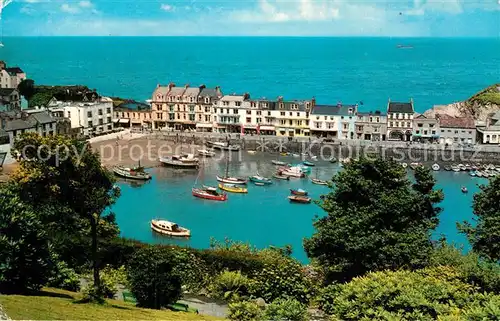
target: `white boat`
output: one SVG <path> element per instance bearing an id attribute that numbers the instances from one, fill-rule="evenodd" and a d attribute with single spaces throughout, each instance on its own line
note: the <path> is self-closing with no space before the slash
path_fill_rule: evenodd
<path id="1" fill-rule="evenodd" d="M 406 169 L 408 166 L 408 164 L 406 163 L 401 163 L 401 166 Z"/>
<path id="2" fill-rule="evenodd" d="M 256 152 L 255 150 L 254 150 L 248 150 L 247 153 L 252 155 L 257 153 Z"/>
<path id="3" fill-rule="evenodd" d="M 145 172 L 144 172 L 143 168 L 139 167 L 133 168 L 129 168 L 122 166 L 115 166 L 113 169 L 114 174 L 117 176 L 128 179 L 139 180 L 149 180 L 151 179 L 151 175 Z"/>
<path id="4" fill-rule="evenodd" d="M 439 171 L 440 169 L 440 165 L 436 163 L 437 164 L 434 164 L 432 165 L 432 169 L 435 171 Z"/>
<path id="5" fill-rule="evenodd" d="M 210 150 L 202 149 L 197 151 L 200 156 L 208 157 L 212 157 L 216 155 L 215 152 L 214 152 Z"/>
<path id="6" fill-rule="evenodd" d="M 462 170 L 461 169 L 459 166 L 452 165 L 452 167 L 451 167 L 454 172 L 458 172 Z"/>
<path id="7" fill-rule="evenodd" d="M 151 223 L 151 229 L 157 233 L 169 236 L 178 237 L 190 237 L 192 233 L 188 229 L 178 226 L 178 224 L 164 220 L 152 220 Z"/>
<path id="8" fill-rule="evenodd" d="M 478 176 L 477 175 L 476 171 L 470 171 L 469 174 L 470 176 L 474 177 Z"/>
<path id="9" fill-rule="evenodd" d="M 197 168 L 199 165 L 199 159 L 193 156 L 195 155 L 192 154 L 185 154 L 181 155 L 176 155 L 164 157 L 160 157 L 159 160 L 164 166 L 174 167 L 179 168 Z"/>
<path id="10" fill-rule="evenodd" d="M 316 156 L 311 156 L 311 160 L 317 160 L 318 157 Z"/>
<path id="11" fill-rule="evenodd" d="M 232 151 L 236 151 L 240 150 L 240 146 L 238 145 L 231 145 L 227 143 L 219 142 L 210 142 L 210 141 L 206 143 L 207 145 L 208 146 L 213 148 L 214 149 L 225 150 Z"/>
<path id="12" fill-rule="evenodd" d="M 292 156 L 297 158 L 301 156 L 298 154 L 292 154 Z"/>
<path id="13" fill-rule="evenodd" d="M 281 168 L 279 172 L 280 172 L 281 175 L 283 175 L 291 177 L 301 178 L 305 177 L 305 174 L 303 170 L 299 167 L 295 166 L 296 167 Z"/>
<path id="14" fill-rule="evenodd" d="M 477 171 L 476 174 L 477 177 L 483 177 L 483 173 L 481 171 Z"/>
<path id="15" fill-rule="evenodd" d="M 465 171 L 466 170 L 466 166 L 462 164 L 459 164 L 458 167 L 461 171 Z"/>
<path id="16" fill-rule="evenodd" d="M 288 164 L 285 162 L 276 160 L 272 160 L 271 163 L 278 166 L 285 166 Z"/>
<path id="17" fill-rule="evenodd" d="M 227 184 L 243 185 L 247 184 L 248 180 L 244 178 L 234 177 L 226 177 L 216 176 L 217 181 Z"/>

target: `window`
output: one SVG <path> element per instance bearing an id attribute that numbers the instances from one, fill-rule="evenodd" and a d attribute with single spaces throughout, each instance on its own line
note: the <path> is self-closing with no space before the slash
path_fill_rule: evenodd
<path id="1" fill-rule="evenodd" d="M 393 127 L 393 122 L 390 122 L 389 125 L 391 127 Z"/>
<path id="2" fill-rule="evenodd" d="M 291 112 L 289 112 L 289 116 L 293 116 L 293 113 Z"/>
<path id="3" fill-rule="evenodd" d="M 92 111 L 88 111 L 87 113 L 87 117 L 90 118 L 92 118 Z"/>
<path id="4" fill-rule="evenodd" d="M 416 134 L 420 134 L 420 130 L 416 130 Z"/>
<path id="5" fill-rule="evenodd" d="M 235 106 L 239 107 L 240 105 L 241 107 L 241 102 L 237 101 L 235 102 Z"/>
<path id="6" fill-rule="evenodd" d="M 88 127 L 93 127 L 93 122 L 92 121 L 88 121 Z"/>
<path id="7" fill-rule="evenodd" d="M 103 115 L 103 110 L 102 109 L 98 109 L 98 115 L 101 116 Z"/>
<path id="8" fill-rule="evenodd" d="M 111 123 L 111 117 L 107 117 L 107 118 L 106 122 L 109 123 Z"/>
<path id="9" fill-rule="evenodd" d="M 112 130 L 112 125 L 107 125 L 107 129 L 109 130 Z"/>
<path id="10" fill-rule="evenodd" d="M 425 129 L 423 134 L 425 135 L 428 135 L 428 131 L 426 130 Z"/>
<path id="11" fill-rule="evenodd" d="M 223 106 L 228 106 L 229 104 L 229 102 L 225 101 L 223 101 Z"/>
<path id="12" fill-rule="evenodd" d="M 189 120 L 191 121 L 195 121 L 195 115 L 191 114 L 189 116 Z M 185 114 L 184 117 L 185 119 Z"/>
<path id="13" fill-rule="evenodd" d="M 210 107 L 205 107 L 205 112 L 210 112 Z"/>
<path id="14" fill-rule="evenodd" d="M 71 118 L 71 113 L 72 112 L 68 111 L 68 116 L 66 117 Z"/>
<path id="15" fill-rule="evenodd" d="M 280 112 L 280 116 L 285 116 L 285 112 Z"/>
<path id="16" fill-rule="evenodd" d="M 380 122 L 380 118 L 378 117 L 376 117 L 376 121 L 377 123 Z"/>
<path id="17" fill-rule="evenodd" d="M 434 124 L 429 124 L 429 127 L 432 128 L 434 127 Z"/>
<path id="18" fill-rule="evenodd" d="M 246 123 L 251 123 L 251 118 L 249 117 L 246 118 Z"/>
<path id="19" fill-rule="evenodd" d="M 108 114 L 111 113 L 111 108 L 107 108 L 107 110 L 106 110 Z"/>
<path id="20" fill-rule="evenodd" d="M 341 116 L 341 119 L 344 119 L 344 116 Z"/>
<path id="21" fill-rule="evenodd" d="M 257 111 L 256 114 L 260 116 L 261 115 L 261 111 Z"/>
<path id="22" fill-rule="evenodd" d="M 271 116 L 271 112 L 269 110 L 267 113 L 268 116 Z"/>
<path id="23" fill-rule="evenodd" d="M 300 117 L 300 112 L 297 112 L 297 117 Z"/>
<path id="24" fill-rule="evenodd" d="M 246 113 L 247 115 L 251 115 L 251 111 L 249 110 L 247 110 Z"/>
<path id="25" fill-rule="evenodd" d="M 289 120 L 289 124 L 290 126 L 293 125 L 293 121 L 291 120 Z"/>
<path id="26" fill-rule="evenodd" d="M 436 131 L 434 130 L 432 130 L 432 135 L 435 135 L 436 133 Z"/>
<path id="27" fill-rule="evenodd" d="M 198 120 L 201 121 L 202 119 L 202 115 L 198 115 Z"/>
<path id="28" fill-rule="evenodd" d="M 298 126 L 302 126 L 302 120 L 298 120 L 297 123 Z"/>
<path id="29" fill-rule="evenodd" d="M 103 119 L 99 119 L 99 125 L 103 125 Z"/>
<path id="30" fill-rule="evenodd" d="M 327 120 L 329 118 L 326 116 L 324 116 L 324 120 Z"/>
<path id="31" fill-rule="evenodd" d="M 457 134 L 460 132 L 457 130 L 456 129 L 454 133 Z"/>
<path id="32" fill-rule="evenodd" d="M 411 127 L 411 126 L 410 122 L 407 122 L 406 125 L 406 127 Z"/>
<path id="33" fill-rule="evenodd" d="M 262 119 L 261 118 L 257 118 L 256 121 L 257 123 L 261 123 L 262 121 Z"/>
<path id="34" fill-rule="evenodd" d="M 417 125 L 420 129 L 421 127 L 422 129 L 423 125 L 422 123 L 418 123 Z"/>
<path id="35" fill-rule="evenodd" d="M 238 114 L 238 110 L 237 109 L 233 109 L 233 114 Z"/>

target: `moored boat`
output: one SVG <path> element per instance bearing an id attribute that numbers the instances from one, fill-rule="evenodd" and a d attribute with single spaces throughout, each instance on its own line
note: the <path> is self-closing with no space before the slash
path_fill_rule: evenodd
<path id="1" fill-rule="evenodd" d="M 248 193 L 248 189 L 244 187 L 233 184 L 220 184 L 218 185 L 220 189 L 226 191 L 226 192 L 237 193 Z"/>
<path id="2" fill-rule="evenodd" d="M 449 165 L 445 165 L 444 167 L 445 171 L 451 171 L 452 169 L 453 168 Z"/>
<path id="3" fill-rule="evenodd" d="M 288 156 L 289 154 L 290 153 L 284 152 L 280 152 L 280 156 Z"/>
<path id="4" fill-rule="evenodd" d="M 164 157 L 160 157 L 159 160 L 164 166 L 180 168 L 198 168 L 199 164 L 199 159 L 193 156 L 195 155 L 191 154 L 184 154 L 182 155 L 176 155 Z"/>
<path id="5" fill-rule="evenodd" d="M 462 193 L 468 193 L 468 191 L 466 187 L 464 186 L 462 186 L 461 189 Z"/>
<path id="6" fill-rule="evenodd" d="M 256 152 L 255 150 L 254 150 L 249 150 L 246 152 L 252 155 L 257 153 Z"/>
<path id="7" fill-rule="evenodd" d="M 264 186 L 267 184 L 259 182 L 254 182 L 254 185 L 259 186 Z"/>
<path id="8" fill-rule="evenodd" d="M 436 163 L 437 164 L 433 164 L 432 166 L 432 170 L 437 171 L 441 170 L 440 169 L 440 165 Z"/>
<path id="9" fill-rule="evenodd" d="M 285 175 L 281 174 L 281 172 L 277 172 L 279 173 L 276 173 L 272 176 L 275 178 L 281 180 L 290 180 L 290 177 Z"/>
<path id="10" fill-rule="evenodd" d="M 332 163 L 336 163 L 338 161 L 337 158 L 333 157 L 329 160 L 331 164 Z"/>
<path id="11" fill-rule="evenodd" d="M 272 160 L 271 163 L 278 166 L 285 166 L 288 164 L 285 162 L 276 160 Z"/>
<path id="12" fill-rule="evenodd" d="M 206 157 L 212 157 L 216 155 L 215 152 L 214 152 L 210 150 L 202 149 L 203 150 L 198 150 L 198 155 Z"/>
<path id="13" fill-rule="evenodd" d="M 315 164 L 311 162 L 307 161 L 304 161 L 302 164 L 306 166 L 311 167 L 315 166 Z"/>
<path id="14" fill-rule="evenodd" d="M 307 196 L 308 194 L 308 192 L 304 190 L 300 189 L 294 190 L 296 189 L 290 189 L 292 195 Z"/>
<path id="15" fill-rule="evenodd" d="M 243 185 L 247 184 L 248 180 L 244 178 L 236 177 L 224 177 L 216 176 L 217 181 L 222 182 L 220 183 L 231 184 Z"/>
<path id="16" fill-rule="evenodd" d="M 206 144 L 206 145 L 215 149 L 230 151 L 238 151 L 240 150 L 240 146 L 238 145 L 231 145 L 228 143 L 218 142 L 214 142 L 208 141 Z"/>
<path id="17" fill-rule="evenodd" d="M 187 229 L 179 226 L 178 224 L 164 220 L 152 220 L 151 223 L 151 229 L 157 233 L 169 236 L 176 237 L 189 237 L 191 236 L 191 232 Z"/>
<path id="18" fill-rule="evenodd" d="M 145 172 L 143 168 L 141 167 L 129 168 L 122 166 L 116 166 L 114 167 L 113 168 L 113 173 L 117 176 L 124 178 L 136 180 L 142 180 L 146 181 L 151 179 L 151 175 Z"/>
<path id="19" fill-rule="evenodd" d="M 461 168 L 457 165 L 452 165 L 451 167 L 452 171 L 457 172 L 461 171 Z"/>
<path id="20" fill-rule="evenodd" d="M 281 175 L 289 176 L 292 177 L 301 178 L 305 177 L 305 174 L 303 170 L 299 167 L 291 167 L 287 168 L 280 168 Z"/>
<path id="21" fill-rule="evenodd" d="M 264 177 L 257 174 L 249 177 L 249 181 L 256 183 L 261 183 L 267 185 L 272 184 L 272 180 L 269 178 Z"/>
<path id="22" fill-rule="evenodd" d="M 311 181 L 313 184 L 320 185 L 328 185 L 328 182 L 327 181 L 315 178 L 312 178 Z"/>
<path id="23" fill-rule="evenodd" d="M 470 176 L 474 177 L 478 176 L 477 175 L 476 171 L 471 170 L 469 173 Z"/>
<path id="24" fill-rule="evenodd" d="M 408 166 L 408 164 L 403 162 L 402 164 L 401 162 L 401 166 L 406 169 Z"/>
<path id="25" fill-rule="evenodd" d="M 292 156 L 297 158 L 301 156 L 298 154 L 293 153 Z"/>
<path id="26" fill-rule="evenodd" d="M 227 199 L 227 195 L 228 194 L 216 192 L 218 191 L 212 187 L 208 188 L 204 187 L 205 188 L 192 188 L 192 195 L 196 197 L 209 200 L 222 201 L 226 201 Z"/>
<path id="27" fill-rule="evenodd" d="M 306 203 L 311 203 L 311 198 L 306 196 L 305 196 L 291 195 L 293 196 L 288 196 L 288 198 L 290 201 L 291 202 L 301 203 L 308 204 Z"/>

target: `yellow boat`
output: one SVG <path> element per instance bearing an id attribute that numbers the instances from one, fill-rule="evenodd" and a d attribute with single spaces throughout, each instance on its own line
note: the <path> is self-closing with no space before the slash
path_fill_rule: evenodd
<path id="1" fill-rule="evenodd" d="M 222 190 L 233 193 L 248 193 L 248 189 L 244 187 L 235 185 L 233 184 L 218 184 L 219 188 Z"/>

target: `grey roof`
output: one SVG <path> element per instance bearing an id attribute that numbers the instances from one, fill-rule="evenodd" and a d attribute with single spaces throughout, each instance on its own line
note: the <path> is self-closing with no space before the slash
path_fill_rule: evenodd
<path id="1" fill-rule="evenodd" d="M 0 88 L 0 96 L 9 96 L 13 93 L 11 92 L 18 91 L 15 88 Z"/>
<path id="2" fill-rule="evenodd" d="M 338 116 L 353 116 L 355 110 L 357 106 L 355 105 L 314 105 L 313 109 L 311 114 L 316 115 Z M 353 113 L 349 114 L 349 109 L 353 109 Z"/>
<path id="3" fill-rule="evenodd" d="M 5 68 L 8 73 L 11 74 L 15 75 L 17 74 L 24 73 L 22 69 L 19 67 L 8 67 L 10 68 Z"/>
<path id="4" fill-rule="evenodd" d="M 154 94 L 158 94 L 159 93 L 163 95 L 168 94 L 168 93 L 170 89 L 168 86 L 159 86 L 155 89 Z"/>
<path id="5" fill-rule="evenodd" d="M 43 124 L 52 123 L 56 121 L 51 115 L 46 112 L 41 112 L 39 113 L 35 113 L 31 115 L 30 116 L 34 118 L 38 123 Z"/>
<path id="6" fill-rule="evenodd" d="M 12 131 L 17 130 L 28 129 L 33 128 L 40 124 L 45 124 L 57 122 L 54 118 L 46 112 L 41 112 L 39 113 L 31 114 L 24 119 L 20 119 L 20 118 L 8 121 L 5 127 L 5 131 Z"/>
<path id="7" fill-rule="evenodd" d="M 183 96 L 188 97 L 197 97 L 200 91 L 201 90 L 197 87 L 188 87 L 184 92 Z"/>
<path id="8" fill-rule="evenodd" d="M 410 101 L 410 103 L 394 102 L 389 102 L 388 111 L 390 113 L 414 113 L 413 105 Z"/>
<path id="9" fill-rule="evenodd" d="M 203 88 L 200 93 L 199 95 L 205 97 L 211 97 L 216 98 L 220 96 L 222 96 L 222 92 L 218 92 L 216 88 Z"/>
<path id="10" fill-rule="evenodd" d="M 498 120 L 496 121 L 500 120 L 500 111 L 498 111 L 490 118 L 493 120 Z"/>
<path id="11" fill-rule="evenodd" d="M 184 92 L 187 89 L 184 87 L 172 87 L 168 93 L 168 96 L 182 96 Z"/>
<path id="12" fill-rule="evenodd" d="M 382 117 L 387 116 L 385 113 L 381 113 L 383 112 L 376 110 L 378 111 L 361 112 L 356 113 L 361 116 L 380 116 Z"/>

